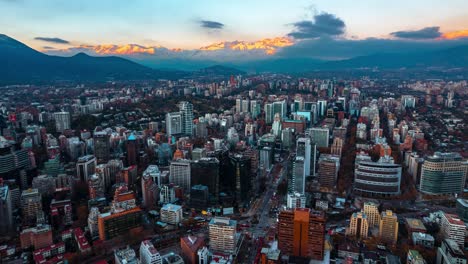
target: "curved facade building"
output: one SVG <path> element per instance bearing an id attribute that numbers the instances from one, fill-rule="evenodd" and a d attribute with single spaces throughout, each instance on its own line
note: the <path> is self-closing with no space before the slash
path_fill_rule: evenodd
<path id="1" fill-rule="evenodd" d="M 467 162 L 463 160 L 462 156 L 458 153 L 443 153 L 437 152 L 432 156 L 426 157 L 421 169 L 421 173 L 420 192 L 432 195 L 438 195 L 462 193 L 465 183 L 467 171 Z"/>
<path id="2" fill-rule="evenodd" d="M 393 160 L 382 158 L 377 162 L 364 161 L 359 163 L 355 170 L 355 175 L 354 192 L 363 196 L 374 197 L 386 197 L 400 194 L 400 187 L 402 170 L 401 165 L 393 164 Z"/>

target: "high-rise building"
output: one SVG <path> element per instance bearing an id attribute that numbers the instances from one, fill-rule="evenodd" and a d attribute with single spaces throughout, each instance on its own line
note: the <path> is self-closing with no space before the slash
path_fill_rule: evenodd
<path id="1" fill-rule="evenodd" d="M 190 192 L 190 205 L 194 208 L 198 208 L 202 209 L 207 207 L 209 203 L 209 194 L 208 187 L 203 185 L 193 185 Z"/>
<path id="2" fill-rule="evenodd" d="M 382 242 L 383 242 L 390 245 L 395 245 L 397 241 L 398 235 L 398 220 L 396 214 L 394 214 L 391 210 L 387 210 L 383 212 L 382 211 L 381 218 L 379 228 L 379 236 Z"/>
<path id="3" fill-rule="evenodd" d="M 326 220 L 323 212 L 316 211 L 306 208 L 295 208 L 297 209 L 280 211 L 278 219 L 278 248 L 281 250 L 282 254 L 293 256 L 308 257 L 317 260 L 323 260 L 324 255 L 325 235 L 325 226 Z"/>
<path id="4" fill-rule="evenodd" d="M 220 190 L 219 189 L 220 179 L 220 175 L 219 171 L 220 167 L 220 161 L 216 158 L 203 158 L 191 163 L 191 185 L 202 185 L 207 186 L 211 197 L 217 201 Z"/>
<path id="5" fill-rule="evenodd" d="M 185 192 L 189 193 L 191 186 L 191 164 L 190 160 L 180 159 L 179 160 L 173 161 L 170 164 L 170 168 L 169 166 L 170 171 L 169 178 L 170 183 L 172 183 L 179 186 L 183 188 Z"/>
<path id="6" fill-rule="evenodd" d="M 312 151 L 310 139 L 307 137 L 297 138 L 296 149 L 296 156 L 299 157 L 303 157 L 304 159 L 304 167 L 306 175 L 306 176 L 310 176 L 311 166 L 311 158 L 312 156 L 311 151 Z"/>
<path id="7" fill-rule="evenodd" d="M 110 212 L 101 213 L 98 218 L 99 239 L 106 240 L 113 238 L 124 233 L 133 228 L 140 226 L 142 213 L 141 209 L 136 205 L 134 191 L 129 191 L 126 186 L 120 186 L 115 192 L 114 199 L 110 207 L 111 207 Z"/>
<path id="8" fill-rule="evenodd" d="M 182 113 L 180 112 L 172 112 L 166 114 L 166 134 L 170 136 L 173 135 L 177 135 L 182 133 Z"/>
<path id="9" fill-rule="evenodd" d="M 26 249 L 33 245 L 35 250 L 49 246 L 53 244 L 52 235 L 52 230 L 50 225 L 40 225 L 30 228 L 24 229 L 20 234 L 21 248 Z"/>
<path id="10" fill-rule="evenodd" d="M 97 165 L 96 160 L 96 158 L 92 155 L 88 155 L 78 158 L 76 165 L 77 175 L 77 179 L 78 179 L 83 182 L 87 182 L 89 179 L 89 177 L 95 173 L 96 165 Z"/>
<path id="11" fill-rule="evenodd" d="M 222 217 L 213 217 L 209 224 L 209 233 L 210 247 L 211 251 L 232 254 L 235 252 L 236 246 L 236 235 L 237 221 L 232 220 L 228 218 Z"/>
<path id="12" fill-rule="evenodd" d="M 4 179 L 15 179 L 25 169 L 29 168 L 30 164 L 28 153 L 27 149 L 20 149 L 16 150 L 15 147 L 14 142 L 0 141 L 0 176 Z"/>
<path id="13" fill-rule="evenodd" d="M 401 98 L 401 103 L 403 107 L 408 108 L 415 108 L 415 106 L 416 100 L 414 96 L 410 95 L 402 95 Z"/>
<path id="14" fill-rule="evenodd" d="M 436 263 L 439 264 L 467 264 L 467 259 L 463 251 L 463 247 L 462 247 L 454 241 L 450 239 L 444 239 L 441 244 L 437 251 L 437 256 Z"/>
<path id="15" fill-rule="evenodd" d="M 456 215 L 453 214 L 443 213 L 441 221 L 441 232 L 444 238 L 454 240 L 460 247 L 464 247 L 465 240 L 466 226 L 464 222 Z"/>
<path id="16" fill-rule="evenodd" d="M 310 136 L 311 140 L 312 143 L 317 145 L 317 147 L 328 147 L 329 145 L 329 135 L 330 131 L 328 127 L 322 127 L 324 128 L 316 127 L 314 128 L 308 129 L 308 132 Z"/>
<path id="17" fill-rule="evenodd" d="M 369 227 L 375 227 L 380 225 L 380 215 L 378 207 L 378 204 L 369 201 L 364 203 L 364 208 L 363 210 L 367 217 L 367 222 L 368 220 Z"/>
<path id="18" fill-rule="evenodd" d="M 432 195 L 451 194 L 458 194 L 462 193 L 465 183 L 468 165 L 467 161 L 464 161 L 459 153 L 445 153 L 435 152 L 433 156 L 426 157 L 421 169 L 421 176 L 420 191 L 424 193 Z"/>
<path id="19" fill-rule="evenodd" d="M 182 115 L 182 133 L 185 135 L 190 135 L 190 137 L 193 133 L 193 105 L 189 102 L 184 101 L 179 103 L 179 108 Z"/>
<path id="20" fill-rule="evenodd" d="M 283 120 L 286 116 L 287 112 L 287 108 L 286 101 L 284 100 L 280 101 L 277 101 L 273 102 L 273 116 L 278 113 Z"/>
<path id="21" fill-rule="evenodd" d="M 129 246 L 126 247 L 126 248 L 114 250 L 114 263 L 117 264 L 138 264 L 139 262 L 136 256 L 136 254 L 134 250 Z"/>
<path id="22" fill-rule="evenodd" d="M 139 251 L 140 255 L 140 263 L 143 264 L 162 264 L 162 259 L 160 254 L 153 245 L 150 240 L 145 240 L 141 242 L 141 243 Z"/>
<path id="23" fill-rule="evenodd" d="M 55 123 L 57 132 L 62 132 L 66 130 L 71 128 L 70 113 L 68 112 L 55 112 L 54 115 Z"/>
<path id="24" fill-rule="evenodd" d="M 154 179 L 158 180 L 158 177 L 152 177 L 152 173 L 153 171 L 151 169 L 158 168 L 156 165 L 156 168 L 154 164 L 149 171 L 150 166 L 148 167 L 142 175 L 141 179 L 142 197 L 143 199 L 142 206 L 147 209 L 151 209 L 155 207 L 157 199 L 157 192 L 158 186 L 157 182 L 154 182 Z M 159 175 L 159 169 L 157 171 Z"/>
<path id="25" fill-rule="evenodd" d="M 229 168 L 228 177 L 230 185 L 228 188 L 235 194 L 236 201 L 240 203 L 240 202 L 248 200 L 250 197 L 252 189 L 251 164 L 250 159 L 246 156 L 237 154 L 229 157 Z"/>
<path id="26" fill-rule="evenodd" d="M 464 222 L 467 223 L 468 221 L 468 201 L 467 199 L 459 198 L 456 203 L 457 213 Z"/>
<path id="27" fill-rule="evenodd" d="M 305 195 L 297 192 L 293 193 L 288 193 L 287 198 L 287 207 L 288 209 L 301 208 L 305 208 L 306 203 L 306 199 Z"/>
<path id="28" fill-rule="evenodd" d="M 291 188 L 293 192 L 298 192 L 296 193 L 304 194 L 305 192 L 306 183 L 305 179 L 306 179 L 305 161 L 304 157 L 296 157 L 295 158 L 292 165 L 292 172 L 293 170 L 291 183 L 292 188 Z"/>
<path id="29" fill-rule="evenodd" d="M 196 264 L 199 260 L 197 252 L 205 246 L 204 237 L 200 237 L 194 236 L 188 235 L 190 236 L 181 237 L 180 240 L 180 244 L 182 256 L 184 259 L 185 263 L 192 263 Z"/>
<path id="30" fill-rule="evenodd" d="M 407 256 L 407 260 L 406 264 L 426 264 L 426 262 L 422 256 L 419 252 L 420 251 L 410 249 L 408 252 Z"/>
<path id="31" fill-rule="evenodd" d="M 340 157 L 334 155 L 326 154 L 322 154 L 319 159 L 318 164 L 318 174 L 317 172 L 320 187 L 325 188 L 333 189 L 336 185 L 337 178 L 340 164 Z"/>
<path id="32" fill-rule="evenodd" d="M 182 213 L 182 207 L 178 205 L 168 203 L 163 206 L 160 211 L 160 217 L 162 222 L 170 224 L 175 225 L 179 224 L 183 218 Z"/>
<path id="33" fill-rule="evenodd" d="M 12 230 L 13 224 L 13 220 L 12 209 L 13 211 L 12 202 L 12 198 L 9 186 L 7 185 L 2 186 L 2 180 L 0 177 L 0 232 L 5 232 L 5 233 L 10 230 Z"/>
<path id="34" fill-rule="evenodd" d="M 138 144 L 136 136 L 133 133 L 129 135 L 126 142 L 126 149 L 127 165 L 130 166 L 137 165 L 138 163 Z"/>
<path id="35" fill-rule="evenodd" d="M 29 190 L 24 190 L 21 194 L 21 206 L 23 217 L 23 221 L 28 222 L 26 223 L 35 221 L 37 216 L 42 209 L 42 199 L 41 195 L 38 190 L 39 189 L 27 189 Z"/>
<path id="36" fill-rule="evenodd" d="M 264 105 L 265 119 L 266 124 L 271 124 L 273 123 L 274 115 L 273 108 L 273 104 L 271 103 L 267 103 Z"/>
<path id="37" fill-rule="evenodd" d="M 401 178 L 402 170 L 401 165 L 393 163 L 393 159 L 388 156 L 380 158 L 378 162 L 364 161 L 359 162 L 355 169 L 355 177 L 354 192 L 361 195 L 371 197 L 385 197 L 399 195 L 400 191 Z"/>
<path id="38" fill-rule="evenodd" d="M 98 220 L 100 212 L 98 207 L 91 207 L 90 211 L 88 215 L 88 226 L 90 234 L 92 239 L 95 239 L 99 237 Z"/>
<path id="39" fill-rule="evenodd" d="M 354 236 L 359 239 L 367 239 L 368 234 L 369 230 L 369 225 L 367 215 L 363 212 L 356 212 L 352 214 L 350 221 L 350 225 L 348 230 L 348 234 L 352 236 Z"/>
<path id="40" fill-rule="evenodd" d="M 159 192 L 160 197 L 159 202 L 160 204 L 173 203 L 177 201 L 175 193 L 174 185 L 172 184 L 163 184 L 160 188 L 160 194 Z"/>
<path id="41" fill-rule="evenodd" d="M 94 152 L 94 156 L 96 157 L 97 163 L 105 163 L 109 161 L 110 157 L 110 138 L 108 134 L 106 132 L 102 131 L 97 131 L 99 132 L 94 132 L 93 136 Z"/>

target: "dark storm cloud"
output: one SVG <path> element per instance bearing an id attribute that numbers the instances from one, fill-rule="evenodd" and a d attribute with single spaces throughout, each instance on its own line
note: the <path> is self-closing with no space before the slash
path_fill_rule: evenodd
<path id="1" fill-rule="evenodd" d="M 201 20 L 199 23 L 202 28 L 213 29 L 223 29 L 225 25 L 222 23 L 214 21 L 205 20 Z"/>
<path id="2" fill-rule="evenodd" d="M 60 38 L 54 37 L 36 37 L 35 40 L 38 40 L 52 43 L 63 44 L 69 44 L 70 42 L 66 40 Z"/>
<path id="3" fill-rule="evenodd" d="M 432 27 L 426 27 L 419 30 L 399 31 L 389 33 L 393 36 L 398 38 L 407 39 L 434 39 L 440 37 L 441 37 L 442 33 L 440 31 L 440 27 L 436 26 Z"/>
<path id="4" fill-rule="evenodd" d="M 332 14 L 326 13 L 315 14 L 313 21 L 305 20 L 293 23 L 294 28 L 293 32 L 289 33 L 288 36 L 298 39 L 308 39 L 317 38 L 325 36 L 338 36 L 343 34 L 346 26 L 344 21 Z"/>
<path id="5" fill-rule="evenodd" d="M 308 39 L 297 42 L 295 45 L 283 48 L 278 51 L 276 55 L 285 58 L 293 58 L 304 57 L 324 59 L 345 59 L 360 56 L 365 56 L 380 53 L 406 53 L 430 51 L 464 45 L 468 44 L 468 39 L 450 40 L 435 40 L 431 39 L 421 40 L 399 39 L 387 39 L 371 38 L 359 40 L 351 39 L 337 39 L 329 37 L 323 37 L 315 39 Z"/>

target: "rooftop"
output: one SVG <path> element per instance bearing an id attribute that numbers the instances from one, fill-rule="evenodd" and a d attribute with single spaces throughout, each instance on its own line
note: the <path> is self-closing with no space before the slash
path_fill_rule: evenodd
<path id="1" fill-rule="evenodd" d="M 211 219 L 210 224 L 211 225 L 220 225 L 231 226 L 235 226 L 237 225 L 237 221 L 231 219 L 226 217 L 215 217 Z"/>
<path id="2" fill-rule="evenodd" d="M 182 209 L 183 208 L 179 205 L 172 204 L 168 203 L 163 206 L 161 210 L 172 211 L 177 211 Z"/>
<path id="3" fill-rule="evenodd" d="M 445 218 L 447 219 L 450 224 L 455 225 L 460 225 L 465 226 L 465 225 L 464 221 L 461 220 L 458 215 L 454 214 L 452 214 L 444 213 Z"/>

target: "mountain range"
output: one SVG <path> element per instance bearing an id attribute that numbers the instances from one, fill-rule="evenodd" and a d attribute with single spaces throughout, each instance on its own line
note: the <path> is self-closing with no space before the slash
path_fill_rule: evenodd
<path id="1" fill-rule="evenodd" d="M 0 34 L 0 84 L 36 83 L 66 80 L 81 81 L 132 80 L 176 79 L 187 77 L 214 75 L 219 76 L 226 76 L 239 74 L 257 72 L 299 73 L 311 71 L 344 70 L 368 68 L 391 69 L 400 69 L 404 68 L 421 69 L 440 67 L 445 68 L 468 68 L 468 45 L 434 51 L 403 53 L 381 53 L 341 60 L 327 61 L 311 58 L 306 54 L 301 58 L 273 56 L 240 60 L 228 60 L 224 61 L 192 58 L 163 58 L 151 60 L 147 60 L 143 57 L 92 56 L 80 52 L 68 57 L 45 54 L 35 50 L 20 42 L 5 35 Z"/>

